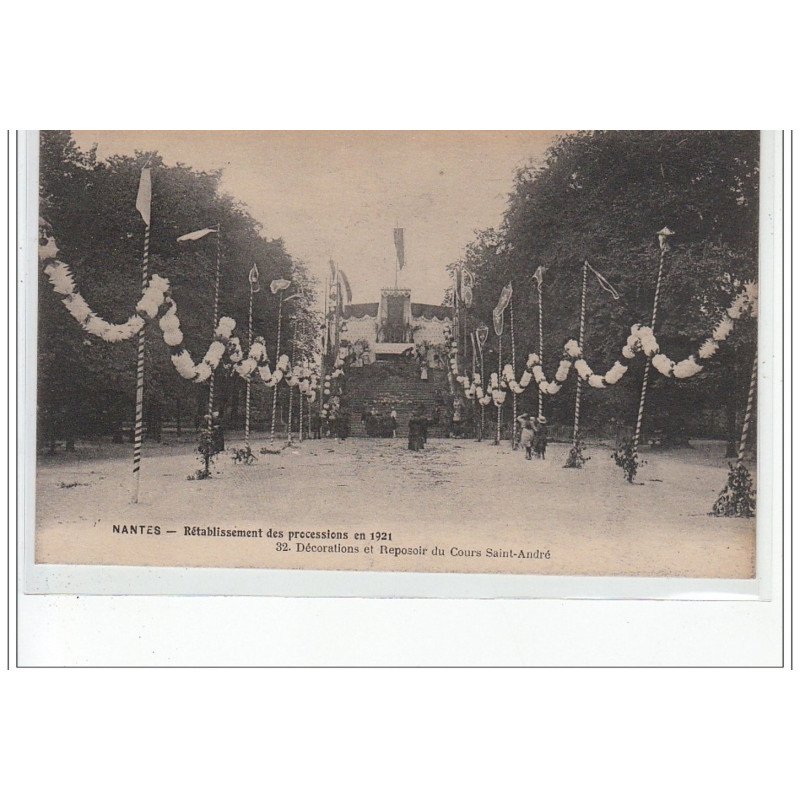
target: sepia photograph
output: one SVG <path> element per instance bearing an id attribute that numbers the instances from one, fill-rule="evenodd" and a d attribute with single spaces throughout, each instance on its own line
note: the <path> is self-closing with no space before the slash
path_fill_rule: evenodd
<path id="1" fill-rule="evenodd" d="M 38 231 L 36 347 L 35 562 L 41 564 L 539 576 L 753 579 L 757 573 L 759 371 L 771 355 L 758 345 L 761 168 L 764 135 L 757 131 L 47 131 L 38 133 Z"/>

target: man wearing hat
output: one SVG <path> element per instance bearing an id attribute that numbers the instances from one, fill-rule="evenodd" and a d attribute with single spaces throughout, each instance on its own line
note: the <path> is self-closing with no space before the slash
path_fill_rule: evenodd
<path id="1" fill-rule="evenodd" d="M 547 420 L 541 413 L 537 418 L 533 426 L 534 432 L 533 450 L 538 458 L 544 460 L 547 444 Z"/>

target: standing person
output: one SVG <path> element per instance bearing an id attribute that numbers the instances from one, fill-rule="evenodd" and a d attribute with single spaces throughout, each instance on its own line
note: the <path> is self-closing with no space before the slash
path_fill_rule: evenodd
<path id="1" fill-rule="evenodd" d="M 338 413 L 336 430 L 339 441 L 343 441 L 349 436 L 350 430 L 350 412 L 345 408 L 341 408 Z"/>
<path id="2" fill-rule="evenodd" d="M 319 412 L 315 407 L 311 414 L 311 419 L 312 439 L 321 439 L 321 417 Z"/>
<path id="3" fill-rule="evenodd" d="M 420 405 L 409 420 L 408 429 L 408 449 L 416 452 L 424 449 L 425 440 L 427 437 L 427 421 L 424 416 L 424 408 Z"/>
<path id="4" fill-rule="evenodd" d="M 534 429 L 534 450 L 538 458 L 544 460 L 548 441 L 547 436 L 547 420 L 543 415 L 539 415 L 537 419 L 537 423 Z"/>
<path id="5" fill-rule="evenodd" d="M 517 417 L 517 422 L 521 423 L 520 442 L 525 450 L 525 456 L 526 460 L 532 460 L 532 451 L 534 444 L 534 431 L 532 422 L 529 414 L 524 414 Z"/>
<path id="6" fill-rule="evenodd" d="M 434 426 L 439 426 L 441 422 L 441 407 L 437 401 L 432 414 L 431 423 Z"/>
<path id="7" fill-rule="evenodd" d="M 396 409 L 392 406 L 390 414 L 390 420 L 391 432 L 392 438 L 396 438 L 397 426 L 398 426 L 397 417 L 397 413 Z"/>
<path id="8" fill-rule="evenodd" d="M 212 427 L 213 447 L 215 454 L 225 450 L 224 433 L 220 416 L 218 410 L 212 413 Z"/>
<path id="9" fill-rule="evenodd" d="M 456 397 L 453 404 L 453 411 L 452 424 L 453 438 L 461 438 L 462 428 L 462 423 L 463 405 L 460 397 Z"/>

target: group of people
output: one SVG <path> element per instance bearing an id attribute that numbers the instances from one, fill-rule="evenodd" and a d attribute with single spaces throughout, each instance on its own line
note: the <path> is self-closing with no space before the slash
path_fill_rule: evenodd
<path id="1" fill-rule="evenodd" d="M 361 418 L 366 434 L 371 437 L 388 438 L 395 438 L 397 430 L 398 420 L 397 410 L 393 407 L 388 407 L 385 403 L 379 408 L 373 404 L 372 407 L 363 411 Z"/>
<path id="2" fill-rule="evenodd" d="M 532 460 L 533 454 L 538 459 L 544 460 L 548 441 L 547 430 L 547 419 L 541 414 L 534 418 L 532 415 L 526 413 L 517 417 L 517 421 L 521 426 L 520 441 L 525 451 L 525 456 L 526 460 Z"/>
<path id="3" fill-rule="evenodd" d="M 419 451 L 423 450 L 428 437 L 428 429 L 429 421 L 425 414 L 425 409 L 423 404 L 419 404 L 409 420 L 408 427 L 408 449 L 414 451 Z"/>

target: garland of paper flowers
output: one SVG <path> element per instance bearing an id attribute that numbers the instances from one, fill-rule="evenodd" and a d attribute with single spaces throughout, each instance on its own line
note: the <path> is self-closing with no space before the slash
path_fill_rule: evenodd
<path id="1" fill-rule="evenodd" d="M 331 408 L 333 394 L 337 385 L 334 383 L 344 375 L 344 368 L 346 364 L 344 356 L 345 350 L 341 347 L 334 362 L 334 369 L 323 377 L 322 391 L 323 395 L 323 403 L 321 411 L 321 415 L 324 419 L 329 416 Z"/>
<path id="2" fill-rule="evenodd" d="M 70 268 L 64 262 L 54 260 L 43 269 L 56 293 L 62 296 L 62 303 L 86 332 L 113 344 L 129 340 L 138 334 L 148 319 L 156 319 L 162 309 L 167 308 L 158 320 L 164 342 L 170 349 L 171 362 L 180 376 L 197 383 L 205 382 L 219 365 L 223 357 L 227 356 L 237 374 L 245 378 L 256 372 L 268 386 L 277 386 L 289 370 L 289 356 L 280 355 L 274 371 L 270 370 L 263 337 L 256 337 L 249 350 L 247 359 L 243 359 L 243 354 L 239 339 L 232 335 L 237 323 L 230 317 L 223 316 L 218 320 L 213 339 L 202 359 L 196 363 L 184 344 L 176 302 L 169 295 L 170 285 L 167 279 L 154 273 L 136 306 L 136 312 L 125 323 L 117 324 L 107 322 L 95 313 L 77 289 Z"/>
<path id="3" fill-rule="evenodd" d="M 541 394 L 555 395 L 567 379 L 572 366 L 581 379 L 594 389 L 604 389 L 617 383 L 627 372 L 628 366 L 618 359 L 605 374 L 595 373 L 583 357 L 583 353 L 576 339 L 570 339 L 565 344 L 562 358 L 552 381 L 548 381 L 537 353 L 529 354 L 524 371 L 518 382 L 510 364 L 505 364 L 500 380 L 495 372 L 490 379 L 491 399 L 480 386 L 480 375 L 476 372 L 471 381 L 467 376 L 457 375 L 456 362 L 457 344 L 452 345 L 450 365 L 457 382 L 461 384 L 468 398 L 477 397 L 479 402 L 486 405 L 493 400 L 499 405 L 505 399 L 505 387 L 520 395 L 534 379 Z M 758 286 L 749 282 L 736 297 L 697 351 L 677 363 L 661 352 L 652 327 L 634 324 L 622 350 L 622 359 L 630 361 L 641 351 L 650 359 L 653 367 L 666 377 L 682 380 L 693 377 L 703 369 L 702 361 L 711 359 L 718 351 L 720 343 L 726 340 L 734 329 L 736 321 L 746 314 L 757 317 Z"/>

